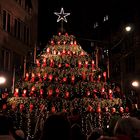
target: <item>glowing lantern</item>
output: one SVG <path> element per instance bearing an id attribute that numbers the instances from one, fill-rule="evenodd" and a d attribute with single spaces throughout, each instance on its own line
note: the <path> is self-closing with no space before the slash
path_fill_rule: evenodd
<path id="1" fill-rule="evenodd" d="M 52 96 L 53 92 L 53 90 L 51 88 L 48 92 L 48 96 Z"/>
<path id="2" fill-rule="evenodd" d="M 69 51 L 66 53 L 69 55 L 72 53 Z"/>
<path id="3" fill-rule="evenodd" d="M 77 43 L 78 42 L 74 41 L 74 45 L 77 45 Z"/>
<path id="4" fill-rule="evenodd" d="M 69 96 L 69 92 L 66 92 L 65 94 L 65 98 L 68 98 Z"/>
<path id="5" fill-rule="evenodd" d="M 54 45 L 54 41 L 52 39 L 51 41 L 51 45 Z"/>
<path id="6" fill-rule="evenodd" d="M 127 112 L 129 112 L 129 108 L 127 106 L 125 109 L 125 112 L 129 113 Z"/>
<path id="7" fill-rule="evenodd" d="M 29 77 L 29 74 L 27 72 L 25 76 L 27 77 L 25 77 L 25 81 L 28 81 Z"/>
<path id="8" fill-rule="evenodd" d="M 13 111 L 16 107 L 16 104 L 14 102 L 12 105 L 12 106 Z"/>
<path id="9" fill-rule="evenodd" d="M 98 83 L 100 81 L 101 77 L 101 75 L 98 75 Z"/>
<path id="10" fill-rule="evenodd" d="M 55 77 L 55 81 L 58 81 L 58 77 Z"/>
<path id="11" fill-rule="evenodd" d="M 93 112 L 93 109 L 91 105 L 88 105 L 87 110 L 89 112 Z"/>
<path id="12" fill-rule="evenodd" d="M 113 112 L 111 113 L 115 113 L 116 112 L 116 108 L 113 107 L 111 111 Z"/>
<path id="13" fill-rule="evenodd" d="M 40 64 L 39 60 L 36 60 L 36 63 L 39 68 Z"/>
<path id="14" fill-rule="evenodd" d="M 41 75 L 41 74 L 39 73 L 37 74 L 40 79 Z"/>
<path id="15" fill-rule="evenodd" d="M 41 104 L 40 105 L 40 110 L 44 110 L 45 105 Z"/>
<path id="16" fill-rule="evenodd" d="M 64 107 L 62 111 L 63 112 L 67 112 L 67 111 Z"/>
<path id="17" fill-rule="evenodd" d="M 101 113 L 101 107 L 99 105 L 97 108 L 97 113 Z"/>
<path id="18" fill-rule="evenodd" d="M 62 65 L 60 64 L 58 66 L 60 69 Z"/>
<path id="19" fill-rule="evenodd" d="M 65 66 L 67 67 L 71 66 L 70 65 L 66 63 Z"/>
<path id="20" fill-rule="evenodd" d="M 123 113 L 124 112 L 124 108 L 122 107 L 120 107 L 120 113 Z"/>
<path id="21" fill-rule="evenodd" d="M 20 110 L 21 112 L 24 108 L 24 104 L 20 104 Z"/>
<path id="22" fill-rule="evenodd" d="M 67 52 L 64 50 L 61 52 L 64 54 Z"/>
<path id="23" fill-rule="evenodd" d="M 25 89 L 24 88 L 22 96 L 25 97 L 26 97 L 27 90 Z"/>
<path id="24" fill-rule="evenodd" d="M 95 65 L 94 60 L 92 60 L 92 69 L 94 69 Z"/>
<path id="25" fill-rule="evenodd" d="M 61 55 L 60 51 L 58 51 L 58 55 Z"/>
<path id="26" fill-rule="evenodd" d="M 51 112 L 54 113 L 56 112 L 56 110 L 54 106 L 51 108 Z"/>
<path id="27" fill-rule="evenodd" d="M 82 72 L 82 77 L 84 81 L 86 79 L 86 75 L 85 72 Z"/>
<path id="28" fill-rule="evenodd" d="M 57 44 L 60 45 L 60 41 L 58 41 Z"/>
<path id="29" fill-rule="evenodd" d="M 7 105 L 5 104 L 3 104 L 2 108 L 4 111 L 7 107 Z"/>
<path id="30" fill-rule="evenodd" d="M 103 74 L 105 82 L 106 82 L 106 72 L 103 72 Z"/>
<path id="31" fill-rule="evenodd" d="M 44 76 L 44 80 L 48 79 L 47 78 L 47 73 L 45 73 Z"/>
<path id="32" fill-rule="evenodd" d="M 109 88 L 109 94 L 113 93 L 112 92 L 111 88 L 110 90 Z"/>
<path id="33" fill-rule="evenodd" d="M 65 46 L 66 42 L 66 41 L 64 41 L 63 43 Z"/>
<path id="34" fill-rule="evenodd" d="M 32 111 L 34 106 L 33 104 L 30 104 L 30 111 Z"/>
<path id="35" fill-rule="evenodd" d="M 43 61 L 43 67 L 47 66 L 46 65 L 46 58 L 44 58 Z"/>
<path id="36" fill-rule="evenodd" d="M 88 61 L 85 61 L 85 66 L 87 69 L 88 65 Z"/>
<path id="37" fill-rule="evenodd" d="M 54 49 L 53 54 L 56 55 L 56 50 L 55 51 Z"/>
<path id="38" fill-rule="evenodd" d="M 15 97 L 18 97 L 19 90 L 20 89 L 16 88 L 14 94 Z"/>
<path id="39" fill-rule="evenodd" d="M 72 42 L 71 40 L 70 45 L 73 45 L 73 41 Z"/>
<path id="40" fill-rule="evenodd" d="M 51 73 L 48 78 L 50 79 L 50 82 L 53 78 L 53 75 Z"/>
<path id="41" fill-rule="evenodd" d="M 32 82 L 34 82 L 35 78 L 35 74 L 33 73 L 32 72 L 31 81 Z"/>
<path id="42" fill-rule="evenodd" d="M 81 53 L 81 56 L 85 55 L 84 54 L 83 50 Z"/>
<path id="43" fill-rule="evenodd" d="M 60 37 L 61 33 L 61 32 L 59 32 L 58 34 Z"/>
<path id="44" fill-rule="evenodd" d="M 105 92 L 105 88 L 103 86 L 102 91 L 103 94 Z"/>
<path id="45" fill-rule="evenodd" d="M 50 67 L 53 67 L 54 65 L 54 60 L 52 59 L 50 59 Z"/>
<path id="46" fill-rule="evenodd" d="M 105 107 L 105 111 L 108 112 L 109 111 L 108 107 Z"/>
<path id="47" fill-rule="evenodd" d="M 63 81 L 66 82 L 67 80 L 66 76 L 65 78 L 64 76 Z"/>
<path id="48" fill-rule="evenodd" d="M 59 94 L 60 90 L 58 88 L 55 90 L 57 94 L 58 92 Z"/>
<path id="49" fill-rule="evenodd" d="M 31 89 L 32 92 L 35 91 L 35 87 L 34 85 Z"/>
<path id="50" fill-rule="evenodd" d="M 68 36 L 68 33 L 65 33 L 65 36 Z"/>
<path id="51" fill-rule="evenodd" d="M 90 91 L 87 91 L 86 95 L 87 94 L 88 97 L 90 95 Z"/>
<path id="52" fill-rule="evenodd" d="M 47 53 L 51 52 L 50 51 L 50 48 L 47 48 Z"/>
<path id="53" fill-rule="evenodd" d="M 82 68 L 81 67 L 82 64 L 80 60 L 78 63 L 78 68 Z"/>
<path id="54" fill-rule="evenodd" d="M 43 89 L 40 89 L 40 95 L 43 95 L 43 91 L 44 93 Z"/>
<path id="55" fill-rule="evenodd" d="M 72 83 L 74 83 L 75 79 L 75 76 L 73 74 L 71 78 Z"/>

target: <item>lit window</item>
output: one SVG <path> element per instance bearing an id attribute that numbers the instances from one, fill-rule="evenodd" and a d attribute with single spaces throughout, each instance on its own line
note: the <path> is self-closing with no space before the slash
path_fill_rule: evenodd
<path id="1" fill-rule="evenodd" d="M 94 28 L 97 28 L 98 27 L 98 23 L 97 22 L 94 24 Z"/>
<path id="2" fill-rule="evenodd" d="M 108 20 L 109 18 L 107 14 L 106 16 L 104 16 L 103 20 L 104 22 Z"/>

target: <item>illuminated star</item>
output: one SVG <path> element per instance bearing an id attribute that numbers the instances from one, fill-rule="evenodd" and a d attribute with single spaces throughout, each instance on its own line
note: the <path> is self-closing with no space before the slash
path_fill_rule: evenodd
<path id="1" fill-rule="evenodd" d="M 64 13 L 64 9 L 62 7 L 60 13 L 56 12 L 53 13 L 58 16 L 57 22 L 61 21 L 62 20 L 66 22 L 67 22 L 66 16 L 70 15 L 70 13 Z"/>

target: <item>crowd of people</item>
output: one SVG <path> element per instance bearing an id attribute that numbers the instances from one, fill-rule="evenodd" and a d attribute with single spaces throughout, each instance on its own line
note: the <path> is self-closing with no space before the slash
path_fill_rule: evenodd
<path id="1" fill-rule="evenodd" d="M 127 116 L 129 117 L 122 117 L 115 119 L 113 119 L 110 123 L 108 127 L 108 131 L 104 132 L 105 131 L 101 128 L 94 128 L 90 135 L 86 136 L 81 130 L 81 127 L 79 122 L 80 116 L 77 115 L 79 114 L 74 114 L 73 116 L 69 117 L 67 117 L 66 113 L 53 113 L 55 114 L 50 114 L 50 115 L 46 120 L 40 132 L 36 134 L 33 140 L 82 140 L 140 140 L 140 122 L 139 118 Z M 1 113 L 0 116 L 0 140 L 27 140 L 27 138 L 25 135 L 23 130 L 19 130 L 15 129 L 12 120 Z"/>

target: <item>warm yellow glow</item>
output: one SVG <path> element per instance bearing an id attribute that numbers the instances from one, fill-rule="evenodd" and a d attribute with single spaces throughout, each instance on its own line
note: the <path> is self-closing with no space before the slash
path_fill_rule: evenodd
<path id="1" fill-rule="evenodd" d="M 6 78 L 1 76 L 0 79 L 0 84 L 4 84 L 6 82 Z"/>
<path id="2" fill-rule="evenodd" d="M 126 26 L 125 29 L 127 32 L 131 31 L 131 26 Z"/>
<path id="3" fill-rule="evenodd" d="M 132 84 L 132 86 L 137 87 L 139 86 L 139 82 L 137 81 L 133 81 Z"/>

